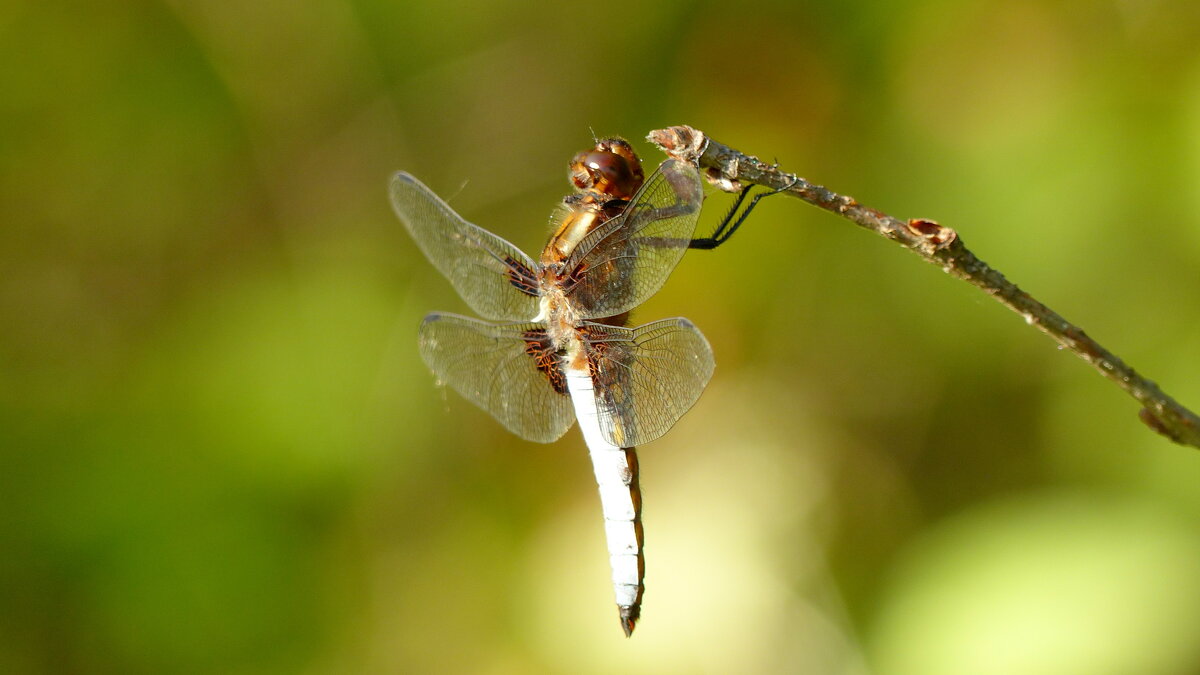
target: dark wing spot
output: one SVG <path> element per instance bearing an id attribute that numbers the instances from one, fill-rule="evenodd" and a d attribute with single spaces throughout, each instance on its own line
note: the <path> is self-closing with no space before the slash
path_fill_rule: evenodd
<path id="1" fill-rule="evenodd" d="M 506 257 L 505 262 L 508 268 L 506 274 L 510 284 L 525 294 L 532 296 L 538 296 L 538 286 L 536 278 L 533 272 L 523 263 L 510 257 Z"/>
<path id="2" fill-rule="evenodd" d="M 555 350 L 545 330 L 529 330 L 522 335 L 525 340 L 525 353 L 534 359 L 537 369 L 545 376 L 556 393 L 563 395 L 569 395 L 560 356 Z"/>

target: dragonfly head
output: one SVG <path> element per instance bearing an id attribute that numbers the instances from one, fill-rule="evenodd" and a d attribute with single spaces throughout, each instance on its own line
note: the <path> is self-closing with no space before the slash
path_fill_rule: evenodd
<path id="1" fill-rule="evenodd" d="M 628 142 L 618 138 L 599 140 L 593 149 L 577 154 L 571 164 L 571 181 L 578 189 L 595 191 L 610 197 L 625 200 L 630 200 L 644 182 L 644 174 L 639 159 Z"/>

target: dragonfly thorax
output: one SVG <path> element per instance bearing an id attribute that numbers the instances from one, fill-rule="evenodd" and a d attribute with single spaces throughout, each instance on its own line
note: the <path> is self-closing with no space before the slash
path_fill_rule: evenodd
<path id="1" fill-rule="evenodd" d="M 557 351 L 566 351 L 580 339 L 578 326 L 581 319 L 576 309 L 567 296 L 552 266 L 544 269 L 540 285 L 540 311 L 535 321 L 543 322 L 546 326 L 547 334 Z"/>
<path id="2" fill-rule="evenodd" d="M 600 209 L 594 202 L 586 203 L 579 199 L 575 199 L 563 205 L 556 217 L 560 222 L 543 251 L 540 262 L 547 267 L 560 264 L 568 257 L 583 238 L 602 221 Z"/>

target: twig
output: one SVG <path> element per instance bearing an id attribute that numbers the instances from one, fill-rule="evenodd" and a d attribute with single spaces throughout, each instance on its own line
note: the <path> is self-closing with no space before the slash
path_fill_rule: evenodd
<path id="1" fill-rule="evenodd" d="M 955 230 L 924 219 L 904 221 L 860 204 L 853 198 L 839 194 L 706 137 L 702 132 L 687 126 L 676 126 L 651 132 L 648 138 L 670 155 L 706 168 L 709 181 L 727 191 L 737 191 L 742 183 L 753 183 L 788 193 L 814 205 L 842 216 L 862 227 L 900 244 L 952 275 L 975 285 L 1091 365 L 1143 405 L 1139 417 L 1147 426 L 1177 443 L 1200 448 L 1200 417 L 1161 391 L 1155 383 L 1145 378 L 1074 325 L 1022 290 L 967 249 Z"/>

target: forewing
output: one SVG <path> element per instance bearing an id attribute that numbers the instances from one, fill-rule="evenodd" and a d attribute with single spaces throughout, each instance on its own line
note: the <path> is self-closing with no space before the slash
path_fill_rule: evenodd
<path id="1" fill-rule="evenodd" d="M 392 205 L 396 213 L 429 261 L 449 280 L 459 294 L 475 312 L 487 318 L 499 320 L 528 320 L 537 315 L 539 308 L 537 274 L 539 266 L 519 249 L 501 238 L 464 220 L 433 192 L 414 177 L 404 172 L 398 172 L 392 178 L 389 190 Z"/>
<path id="2" fill-rule="evenodd" d="M 619 447 L 632 447 L 655 440 L 669 430 L 698 399 L 710 378 L 715 365 L 711 349 L 701 332 L 688 319 L 677 318 L 658 321 L 631 329 L 591 323 L 584 324 L 588 340 L 587 347 L 601 429 L 605 439 Z"/>
<path id="3" fill-rule="evenodd" d="M 544 326 L 532 323 L 495 324 L 457 315 L 436 313 L 425 317 L 419 332 L 419 348 L 422 358 L 438 378 L 468 400 L 489 413 L 509 431 L 529 441 L 551 442 L 561 437 L 575 420 L 558 357 L 551 350 Z"/>
<path id="4" fill-rule="evenodd" d="M 695 229 L 703 199 L 702 181 L 697 170 L 689 164 L 669 158 L 648 178 L 623 212 L 599 226 L 580 241 L 563 265 L 567 293 L 585 318 L 596 318 L 616 315 L 631 310 L 659 290 L 686 250 Z"/>

